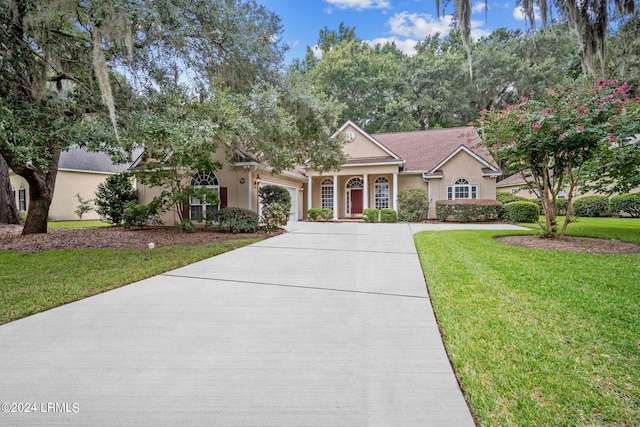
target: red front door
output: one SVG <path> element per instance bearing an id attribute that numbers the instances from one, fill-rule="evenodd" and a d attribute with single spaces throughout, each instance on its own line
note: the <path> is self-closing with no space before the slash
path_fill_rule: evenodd
<path id="1" fill-rule="evenodd" d="M 363 210 L 363 189 L 351 189 L 351 204 L 352 202 L 351 211 L 352 215 L 362 214 Z"/>

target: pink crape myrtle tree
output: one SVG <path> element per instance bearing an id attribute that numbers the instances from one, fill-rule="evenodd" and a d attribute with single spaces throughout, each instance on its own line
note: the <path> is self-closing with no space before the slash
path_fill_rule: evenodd
<path id="1" fill-rule="evenodd" d="M 540 198 L 545 215 L 542 235 L 548 237 L 558 236 L 556 201 L 560 192 L 565 190 L 568 199 L 566 220 L 560 234 L 564 235 L 571 218 L 571 202 L 577 185 L 586 175 L 585 171 L 600 154 L 633 135 L 638 117 L 639 98 L 630 97 L 630 88 L 625 84 L 602 80 L 593 84 L 556 91 L 548 90 L 544 96 L 535 100 L 524 97 L 512 105 L 503 104 L 501 108 L 482 111 L 476 125 L 484 143 L 507 171 L 521 174 L 524 178 L 532 181 L 533 188 Z"/>

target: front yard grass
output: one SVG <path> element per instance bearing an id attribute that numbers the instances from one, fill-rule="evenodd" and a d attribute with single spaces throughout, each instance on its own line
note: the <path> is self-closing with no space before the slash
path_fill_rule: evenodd
<path id="1" fill-rule="evenodd" d="M 416 243 L 445 344 L 474 414 L 481 425 L 517 425 L 522 426 L 581 425 L 640 426 L 640 255 L 609 255 L 550 251 L 509 246 L 494 240 L 495 236 L 514 234 L 508 231 L 442 231 L 417 233 Z M 594 226 L 580 235 L 599 236 L 607 222 Z M 634 240 L 637 229 L 618 234 L 625 240 Z M 624 221 L 634 229 L 640 222 Z"/>
<path id="2" fill-rule="evenodd" d="M 0 325 L 17 319 L 125 285 L 210 257 L 256 242 L 261 239 L 232 240 L 204 245 L 176 245 L 150 249 L 115 249 L 47 251 L 33 254 L 9 251 L 0 252 Z"/>
<path id="3" fill-rule="evenodd" d="M 567 230 L 566 236 L 591 237 L 620 240 L 634 242 L 640 242 L 640 218 L 595 218 L 579 217 L 569 224 Z M 537 224 L 519 224 L 536 230 L 541 230 Z M 558 217 L 558 228 L 560 231 L 566 217 Z M 543 215 L 539 220 L 544 223 Z"/>
<path id="4" fill-rule="evenodd" d="M 58 221 L 48 222 L 48 228 L 81 228 L 104 227 L 110 227 L 114 225 L 112 224 L 98 220 L 91 220 L 77 221 Z"/>

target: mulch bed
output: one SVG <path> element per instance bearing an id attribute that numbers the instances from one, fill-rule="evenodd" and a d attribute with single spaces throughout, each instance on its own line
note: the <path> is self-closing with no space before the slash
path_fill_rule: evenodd
<path id="1" fill-rule="evenodd" d="M 183 244 L 204 244 L 235 239 L 252 238 L 265 238 L 284 232 L 266 233 L 262 232 L 254 233 L 242 233 L 236 234 L 210 229 L 199 229 L 194 233 L 185 232 L 176 227 L 149 227 L 142 229 L 126 229 L 119 227 L 86 228 L 72 229 L 50 228 L 47 234 L 21 236 L 22 226 L 11 226 L 0 226 L 0 250 L 9 250 L 33 253 L 50 250 L 118 248 L 147 248 L 152 241 L 156 247 Z"/>
<path id="2" fill-rule="evenodd" d="M 528 235 L 511 236 L 497 237 L 496 240 L 506 244 L 540 249 L 564 251 L 593 253 L 596 254 L 629 254 L 640 253 L 640 244 L 615 240 L 595 238 L 565 236 L 552 238 L 542 238 L 538 236 Z"/>

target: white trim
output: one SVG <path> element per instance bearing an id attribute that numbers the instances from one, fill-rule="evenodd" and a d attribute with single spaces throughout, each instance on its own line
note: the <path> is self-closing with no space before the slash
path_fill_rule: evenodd
<path id="1" fill-rule="evenodd" d="M 369 197 L 368 178 L 368 174 L 363 174 L 363 186 L 364 184 L 363 190 L 364 188 L 363 197 L 363 210 L 369 208 Z M 374 184 L 374 206 L 375 204 L 375 182 Z"/>
<path id="2" fill-rule="evenodd" d="M 120 172 L 103 171 L 87 170 L 72 169 L 64 168 L 60 168 L 59 167 L 58 172 L 62 171 L 66 172 L 83 173 L 93 174 L 106 175 L 114 175 L 119 174 L 123 172 L 125 172 L 129 169 L 124 169 Z"/>
<path id="3" fill-rule="evenodd" d="M 336 220 L 338 219 L 338 189 L 337 185 L 338 177 L 337 175 L 333 175 L 333 219 Z"/>
<path id="4" fill-rule="evenodd" d="M 342 168 L 349 167 L 372 166 L 376 166 L 395 165 L 402 165 L 406 162 L 403 159 L 402 161 L 384 162 L 367 163 L 349 164 L 344 164 L 341 166 Z"/>
<path id="5" fill-rule="evenodd" d="M 312 178 L 310 175 L 307 180 L 308 180 L 308 184 L 307 203 L 307 209 L 309 209 L 313 208 L 312 203 L 312 189 L 313 187 L 312 182 Z"/>
<path id="6" fill-rule="evenodd" d="M 393 177 L 393 208 L 396 212 L 397 214 L 398 210 L 398 174 L 394 172 Z"/>
<path id="7" fill-rule="evenodd" d="M 487 167 L 494 171 L 498 172 L 496 168 L 474 152 L 470 149 L 464 145 L 461 145 L 448 156 L 440 163 L 435 167 L 431 170 L 434 171 L 439 170 L 442 166 L 450 160 L 461 151 L 463 151 L 470 155 L 475 159 Z"/>

